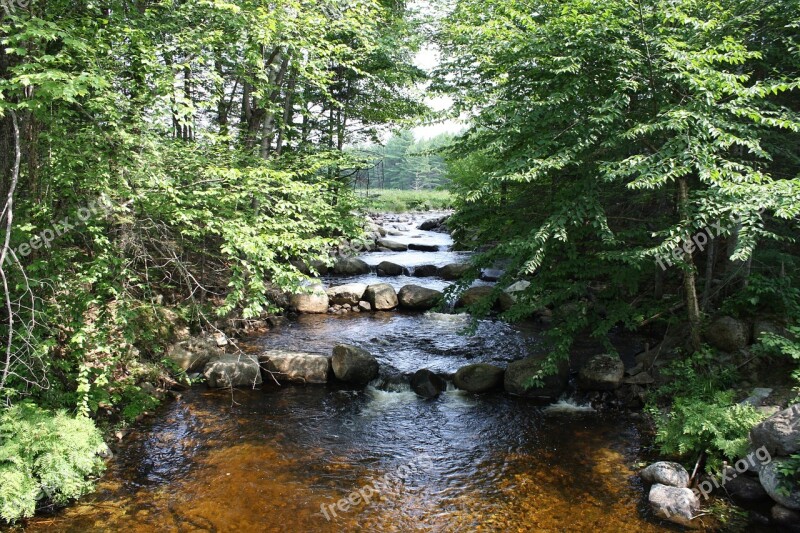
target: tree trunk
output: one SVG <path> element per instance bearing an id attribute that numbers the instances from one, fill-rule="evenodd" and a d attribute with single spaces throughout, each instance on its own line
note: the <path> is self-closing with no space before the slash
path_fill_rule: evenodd
<path id="1" fill-rule="evenodd" d="M 696 283 L 696 270 L 692 254 L 684 251 L 683 257 L 684 261 L 684 283 L 685 299 L 690 329 L 690 339 L 692 348 L 696 351 L 700 350 L 702 344 L 701 335 L 701 315 L 698 301 Z M 679 206 L 681 219 L 685 222 L 689 222 L 691 216 L 689 202 L 689 195 L 687 178 L 678 178 L 679 196 Z"/>

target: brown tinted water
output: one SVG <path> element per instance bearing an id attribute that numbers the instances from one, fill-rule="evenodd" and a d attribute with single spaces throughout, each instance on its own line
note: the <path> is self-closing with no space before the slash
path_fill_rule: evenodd
<path id="1" fill-rule="evenodd" d="M 545 348 L 536 328 L 511 326 L 498 321 L 483 320 L 466 336 L 470 320 L 466 315 L 380 313 L 338 316 L 304 316 L 252 342 L 251 349 L 280 348 L 329 353 L 334 344 L 344 341 L 370 350 L 380 362 L 382 377 L 365 390 L 355 391 L 335 386 L 307 387 L 265 385 L 264 390 L 225 392 L 196 389 L 169 403 L 127 437 L 95 493 L 55 515 L 29 521 L 24 528 L 31 531 L 175 531 L 400 532 L 658 531 L 670 528 L 647 514 L 646 494 L 633 467 L 641 458 L 642 439 L 636 422 L 622 414 L 587 412 L 565 403 L 556 411 L 498 393 L 476 397 L 451 390 L 432 402 L 416 397 L 409 389 L 407 376 L 423 367 L 448 375 L 467 363 L 490 362 L 502 366 Z M 449 236 L 414 230 L 419 221 L 411 221 L 398 240 L 440 244 L 443 251 L 432 253 L 383 253 L 364 256 L 371 265 L 386 259 L 408 267 L 465 260 L 464 255 L 448 251 Z M 448 285 L 443 279 L 395 278 L 393 284 L 415 283 L 439 289 Z M 374 274 L 330 283 L 378 281 Z M 375 480 L 399 471 L 398 476 L 375 490 Z M 342 511 L 337 502 L 352 495 L 356 504 Z M 360 488 L 370 503 L 354 498 Z"/>
<path id="2" fill-rule="evenodd" d="M 435 401 L 424 401 L 405 389 L 391 392 L 374 389 L 358 392 L 333 388 L 269 387 L 263 391 L 237 391 L 233 397 L 226 392 L 194 391 L 162 408 L 154 418 L 129 436 L 96 493 L 53 517 L 34 520 L 26 525 L 30 531 L 639 531 L 664 530 L 646 516 L 642 488 L 631 466 L 637 461 L 640 439 L 636 424 L 619 415 L 547 411 L 535 405 L 498 394 L 477 398 L 452 391 Z M 403 465 L 414 466 L 367 505 L 361 503 L 327 521 L 320 508 L 331 504 Z"/>

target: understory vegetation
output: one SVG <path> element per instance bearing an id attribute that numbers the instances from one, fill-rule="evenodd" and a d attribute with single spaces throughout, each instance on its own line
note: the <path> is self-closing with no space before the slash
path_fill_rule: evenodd
<path id="1" fill-rule="evenodd" d="M 372 211 L 387 213 L 399 213 L 419 211 L 439 211 L 451 209 L 453 205 L 451 194 L 446 190 L 427 190 L 421 191 L 384 189 L 380 190 L 370 191 L 366 199 L 367 208 Z"/>

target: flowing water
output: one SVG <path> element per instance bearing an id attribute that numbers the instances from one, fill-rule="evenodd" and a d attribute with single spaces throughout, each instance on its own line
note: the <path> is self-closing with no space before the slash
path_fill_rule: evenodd
<path id="1" fill-rule="evenodd" d="M 471 532 L 476 531 L 659 531 L 670 529 L 648 515 L 646 497 L 633 465 L 641 460 L 642 437 L 637 421 L 619 413 L 600 413 L 566 400 L 548 407 L 498 393 L 476 397 L 451 389 L 436 400 L 423 400 L 411 392 L 404 376 L 424 367 L 449 375 L 463 365 L 479 361 L 503 364 L 543 348 L 536 328 L 513 327 L 496 321 L 480 321 L 470 335 L 463 334 L 470 321 L 464 315 L 382 313 L 338 316 L 303 316 L 249 343 L 252 350 L 279 347 L 326 353 L 338 342 L 354 343 L 371 351 L 381 363 L 383 377 L 365 390 L 353 390 L 334 384 L 306 387 L 265 384 L 261 391 L 212 391 L 199 387 L 170 402 L 126 437 L 96 493 L 52 516 L 33 519 L 24 526 L 31 531 L 282 531 L 294 532 L 387 531 Z M 424 255 L 382 254 L 385 259 L 433 264 L 450 262 L 452 252 L 444 251 Z M 413 280 L 429 286 L 441 286 L 442 280 Z"/>

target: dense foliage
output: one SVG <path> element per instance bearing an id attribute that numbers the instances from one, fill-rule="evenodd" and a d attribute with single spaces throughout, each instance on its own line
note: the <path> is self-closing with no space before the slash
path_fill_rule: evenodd
<path id="1" fill-rule="evenodd" d="M 798 1 L 726 0 L 711 3 L 692 1 L 594 1 L 462 0 L 452 3 L 439 37 L 445 58 L 436 87 L 455 100 L 456 112 L 469 117 L 472 125 L 450 152 L 461 240 L 490 249 L 477 261 L 486 267 L 498 262 L 506 267 L 505 285 L 525 276 L 536 280 L 507 316 L 518 319 L 542 307 L 579 309 L 583 312 L 556 313 L 557 356 L 565 357 L 572 337 L 580 330 L 604 339 L 609 330 L 621 324 L 633 328 L 670 309 L 683 309 L 693 350 L 701 348 L 702 313 L 711 311 L 756 274 L 797 287 L 796 271 L 789 268 L 800 209 L 799 98 L 800 52 L 796 44 Z"/>
<path id="2" fill-rule="evenodd" d="M 424 111 L 414 87 L 425 75 L 412 65 L 416 24 L 404 3 L 393 0 L 169 1 L 125 0 L 102 2 L 39 0 L 35 2 L 4 2 L 0 31 L 0 294 L 0 397 L 5 407 L 31 397 L 43 407 L 112 415 L 112 422 L 132 419 L 155 403 L 140 383 L 157 381 L 164 347 L 174 340 L 176 328 L 213 329 L 224 320 L 248 320 L 275 309 L 278 294 L 298 289 L 306 279 L 301 270 L 318 260 L 330 260 L 329 251 L 339 241 L 361 235 L 363 222 L 353 211 L 359 204 L 351 188 L 351 159 L 344 146 L 377 140 L 385 130 Z M 6 519 L 30 513 L 32 486 L 28 479 L 18 509 L 4 509 Z M 89 437 L 90 421 L 72 429 Z M 68 498 L 81 491 L 70 489 L 62 492 Z"/>

